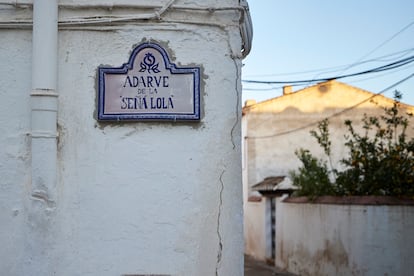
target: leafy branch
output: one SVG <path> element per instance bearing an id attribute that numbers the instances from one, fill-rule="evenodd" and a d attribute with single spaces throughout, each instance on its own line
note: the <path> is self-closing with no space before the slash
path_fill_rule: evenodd
<path id="1" fill-rule="evenodd" d="M 306 195 L 312 197 L 324 195 L 380 195 L 403 196 L 414 196 L 414 138 L 409 139 L 406 134 L 411 114 L 401 115 L 400 104 L 401 95 L 397 90 L 395 93 L 393 106 L 389 108 L 384 108 L 384 115 L 378 117 L 365 115 L 362 119 L 363 133 L 358 133 L 350 120 L 345 121 L 345 126 L 348 130 L 344 145 L 348 149 L 348 154 L 340 162 L 344 165 L 345 169 L 339 172 L 333 167 L 331 155 L 331 144 L 329 130 L 329 123 L 327 119 L 319 122 L 318 129 L 310 132 L 324 151 L 330 165 L 329 170 L 326 163 L 315 157 L 307 150 L 301 149 L 295 152 L 302 164 L 298 171 L 290 172 L 294 183 L 299 189 L 296 195 Z"/>

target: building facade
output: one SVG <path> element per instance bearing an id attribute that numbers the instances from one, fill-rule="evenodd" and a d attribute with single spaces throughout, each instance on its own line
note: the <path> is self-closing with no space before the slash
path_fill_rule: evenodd
<path id="1" fill-rule="evenodd" d="M 393 100 L 337 81 L 324 82 L 295 92 L 290 88 L 285 88 L 283 96 L 258 103 L 247 101 L 243 109 L 242 129 L 243 127 L 243 170 L 244 204 L 245 219 L 244 224 L 245 234 L 245 252 L 261 260 L 273 259 L 271 253 L 278 250 L 271 247 L 271 240 L 275 239 L 271 232 L 272 226 L 271 214 L 276 202 L 269 197 L 263 197 L 251 187 L 270 177 L 289 177 L 290 171 L 297 169 L 301 164 L 294 152 L 301 148 L 310 150 L 313 155 L 321 158 L 325 156 L 323 150 L 309 132 L 317 129 L 318 122 L 326 118 L 329 120 L 330 138 L 332 142 L 332 164 L 337 169 L 341 169 L 340 161 L 346 154 L 348 150 L 344 147 L 345 135 L 348 131 L 344 124 L 344 120 L 351 120 L 356 131 L 363 133 L 361 120 L 365 114 L 369 116 L 380 116 L 384 114 L 384 108 L 393 106 Z M 414 107 L 401 104 L 402 112 L 413 113 Z M 411 128 L 406 131 L 409 138 L 414 134 L 413 129 Z M 411 117 L 410 121 L 412 126 L 414 122 Z"/>
<path id="2" fill-rule="evenodd" d="M 63 0 L 59 1 L 36 0 L 0 1 L 0 98 L 0 144 L 0 188 L 1 250 L 0 275 L 243 275 L 243 254 L 240 126 L 241 114 L 241 60 L 249 52 L 251 41 L 251 25 L 247 2 L 237 0 L 182 1 L 178 0 L 134 1 L 130 0 L 92 1 Z M 103 68 L 125 69 L 127 73 L 140 72 L 146 76 L 145 89 L 159 86 L 176 98 L 154 104 L 154 108 L 173 108 L 179 100 L 198 111 L 198 118 L 175 120 L 178 111 L 166 119 L 159 109 L 156 113 L 161 116 L 146 118 L 130 116 L 129 110 L 106 121 L 99 107 L 107 108 L 106 104 L 117 103 L 122 97 L 105 98 L 101 93 L 123 93 L 125 86 L 134 86 L 133 81 L 124 83 L 109 92 L 114 80 L 100 80 Z M 173 78 L 151 78 L 158 73 L 178 74 L 174 69 L 197 68 L 189 85 L 187 81 L 167 82 Z M 149 56 L 140 60 L 137 50 L 146 44 L 159 46 L 158 54 L 164 53 L 163 60 Z M 184 88 L 194 90 L 190 97 L 181 96 L 180 91 Z M 125 106 L 137 109 L 132 100 L 125 100 Z M 152 111 L 142 110 L 143 114 L 152 115 Z M 138 66 L 132 72 L 131 61 Z"/>

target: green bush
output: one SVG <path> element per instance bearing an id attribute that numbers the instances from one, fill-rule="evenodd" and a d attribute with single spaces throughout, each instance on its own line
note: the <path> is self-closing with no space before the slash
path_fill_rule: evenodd
<path id="1" fill-rule="evenodd" d="M 299 188 L 295 195 L 313 197 L 325 195 L 335 195 L 339 196 L 350 195 L 378 195 L 401 196 L 414 196 L 414 138 L 408 138 L 406 132 L 411 114 L 401 115 L 400 104 L 401 94 L 395 91 L 395 99 L 392 108 L 384 108 L 384 115 L 377 117 L 369 117 L 365 115 L 362 121 L 364 130 L 363 134 L 357 133 L 350 120 L 344 122 L 349 134 L 345 138 L 345 146 L 348 150 L 348 155 L 341 161 L 345 169 L 340 172 L 333 167 L 331 160 L 331 142 L 329 138 L 329 124 L 327 119 L 319 122 L 317 131 L 310 131 L 312 135 L 323 149 L 329 163 L 329 168 L 326 162 L 316 158 L 307 150 L 301 149 L 295 153 L 303 165 L 296 171 L 291 172 L 293 183 Z"/>

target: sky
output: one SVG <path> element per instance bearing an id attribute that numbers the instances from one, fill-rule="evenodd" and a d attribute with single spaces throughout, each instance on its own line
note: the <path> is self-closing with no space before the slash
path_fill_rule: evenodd
<path id="1" fill-rule="evenodd" d="M 282 96 L 282 84 L 269 84 L 249 83 L 245 81 L 296 81 L 329 78 L 362 72 L 405 59 L 410 62 L 400 67 L 390 70 L 351 77 L 337 80 L 374 93 L 378 93 L 414 74 L 414 58 L 408 59 L 414 56 L 414 0 L 408 0 L 298 0 L 248 0 L 253 26 L 253 42 L 251 52 L 243 61 L 242 77 L 243 85 L 243 102 L 248 99 L 254 99 L 259 102 L 271 98 Z M 396 89 L 403 94 L 402 102 L 414 105 L 414 76 L 383 93 L 386 96 L 392 98 Z M 293 86 L 294 91 L 316 84 L 308 81 L 303 85 Z"/>

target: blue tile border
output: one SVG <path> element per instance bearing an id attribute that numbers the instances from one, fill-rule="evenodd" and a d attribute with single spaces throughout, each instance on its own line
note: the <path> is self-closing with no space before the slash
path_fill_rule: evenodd
<path id="1" fill-rule="evenodd" d="M 99 86 L 98 91 L 98 120 L 105 121 L 196 121 L 200 120 L 200 67 L 178 67 L 173 63 L 170 60 L 166 50 L 158 44 L 149 42 L 138 45 L 132 52 L 129 58 L 128 62 L 119 67 L 110 67 L 100 66 L 98 69 L 98 82 Z M 166 70 L 169 70 L 172 75 L 177 74 L 191 74 L 193 78 L 193 113 L 158 113 L 154 112 L 136 113 L 132 112 L 127 114 L 123 113 L 116 114 L 112 113 L 106 113 L 105 108 L 105 74 L 127 74 L 133 67 L 135 59 L 138 53 L 148 48 L 152 48 L 158 51 L 162 56 Z"/>

